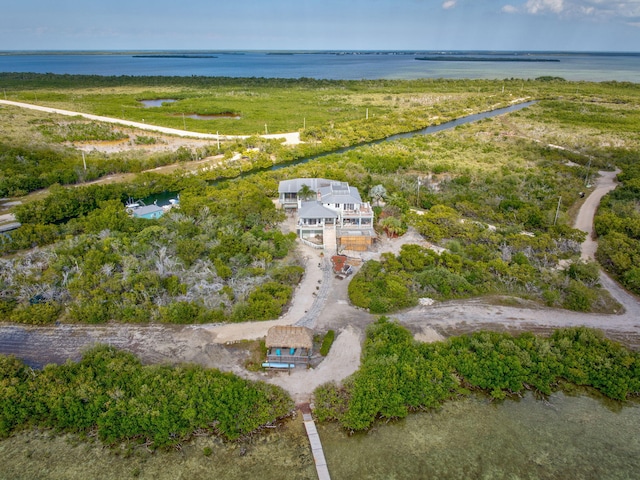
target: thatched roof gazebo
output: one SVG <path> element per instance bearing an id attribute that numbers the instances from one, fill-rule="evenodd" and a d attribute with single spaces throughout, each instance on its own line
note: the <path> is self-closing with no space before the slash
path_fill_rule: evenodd
<path id="1" fill-rule="evenodd" d="M 293 326 L 274 326 L 269 329 L 267 333 L 265 344 L 268 350 L 267 357 L 267 362 L 263 366 L 279 368 L 291 368 L 291 365 L 299 363 L 308 364 L 313 350 L 313 332 L 309 328 Z"/>

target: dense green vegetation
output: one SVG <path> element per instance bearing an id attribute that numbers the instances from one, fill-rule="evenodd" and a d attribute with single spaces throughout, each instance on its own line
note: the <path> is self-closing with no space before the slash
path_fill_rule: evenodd
<path id="1" fill-rule="evenodd" d="M 640 204 L 640 170 L 637 155 L 630 155 L 621 165 L 623 171 L 617 178 L 623 183 L 602 199 L 597 216 L 594 221 L 595 232 L 598 236 L 598 245 L 597 258 L 604 267 L 611 273 L 627 288 L 636 294 L 640 294 L 640 212 L 638 208 Z"/>
<path id="2" fill-rule="evenodd" d="M 430 117 L 449 114 L 455 108 L 459 117 L 472 104 L 483 111 L 496 104 L 495 94 L 503 87 L 491 81 L 435 80 L 391 81 L 387 80 L 352 81 L 338 80 L 201 77 L 114 77 L 41 74 L 9 74 L 0 74 L 0 79 L 10 100 L 35 103 L 76 111 L 156 124 L 170 127 L 197 131 L 255 135 L 265 133 L 265 123 L 270 133 L 296 131 L 306 126 L 310 138 L 329 138 L 335 135 L 327 131 L 337 127 L 341 135 L 362 139 L 370 138 L 372 125 L 389 132 L 410 130 L 430 123 Z M 533 81 L 512 83 L 512 88 L 525 95 L 537 94 L 542 83 Z M 171 99 L 160 107 L 146 108 L 142 100 Z M 209 115 L 211 119 L 191 119 L 190 114 Z M 380 138 L 386 134 L 381 130 L 375 137 Z M 369 108 L 369 122 L 365 116 Z"/>
<path id="3" fill-rule="evenodd" d="M 383 317 L 368 327 L 362 358 L 361 368 L 341 386 L 326 383 L 315 391 L 315 413 L 320 421 L 337 420 L 348 430 L 361 430 L 369 428 L 377 418 L 403 418 L 409 411 L 434 408 L 448 399 L 467 394 L 472 390 L 482 391 L 497 399 L 518 395 L 528 389 L 547 395 L 559 388 L 562 380 L 575 384 L 595 388 L 608 397 L 619 400 L 640 395 L 640 355 L 606 339 L 597 331 L 581 327 L 557 330 L 550 338 L 541 338 L 528 333 L 515 337 L 505 334 L 482 332 L 469 336 L 453 337 L 446 341 L 427 344 L 414 341 L 410 332 L 396 323 Z"/>
<path id="4" fill-rule="evenodd" d="M 481 231 L 467 246 L 452 242 L 448 245 L 455 248 L 441 253 L 416 245 L 403 245 L 398 255 L 383 253 L 381 261 L 368 261 L 349 284 L 349 296 L 353 303 L 374 313 L 385 313 L 416 305 L 419 297 L 428 297 L 440 300 L 490 294 L 508 294 L 541 301 L 548 305 L 581 311 L 606 310 L 610 303 L 610 299 L 605 291 L 598 288 L 599 272 L 597 264 L 577 262 L 564 270 L 546 267 L 541 261 L 550 261 L 549 256 L 554 256 L 559 243 L 566 242 L 566 237 L 545 235 L 534 237 L 518 234 L 507 236 L 494 235 L 484 236 Z M 493 243 L 503 246 L 501 251 L 486 247 Z"/>
<path id="5" fill-rule="evenodd" d="M 267 105 L 278 115 L 291 101 L 316 103 L 319 126 L 307 121 L 306 144 L 292 149 L 257 136 L 222 147 L 228 161 L 232 152 L 243 152 L 243 158 L 195 175 L 182 171 L 167 176 L 144 174 L 127 184 L 65 188 L 53 186 L 47 196 L 13 209 L 22 226 L 0 242 L 2 254 L 14 255 L 1 261 L 0 318 L 21 322 L 48 323 L 55 320 L 200 322 L 274 318 L 286 305 L 302 271 L 291 251 L 294 237 L 279 233 L 276 226 L 282 217 L 272 204 L 279 179 L 309 176 L 348 181 L 375 204 L 379 234 L 402 235 L 411 226 L 431 242 L 447 249 L 440 254 L 413 247 L 365 265 L 352 281 L 352 302 L 379 314 L 410 306 L 423 296 L 445 299 L 490 294 L 509 294 L 580 311 L 613 311 L 617 305 L 599 289 L 595 265 L 579 262 L 579 246 L 584 234 L 570 228 L 573 213 L 597 169 L 620 165 L 632 176 L 633 153 L 640 145 L 633 126 L 640 126 L 640 100 L 635 85 L 615 83 L 594 84 L 552 81 L 408 81 L 338 82 L 308 80 L 111 78 L 37 75 L 4 75 L 9 95 L 25 101 L 36 94 L 39 102 L 55 106 L 116 115 L 120 103 L 133 102 L 146 120 L 161 123 L 170 112 L 164 107 L 145 109 L 139 99 L 175 98 L 172 108 L 187 100 L 199 109 L 216 100 L 230 106 L 220 110 L 253 112 Z M 4 181 L 20 180 L 11 191 L 28 191 L 52 183 L 74 183 L 84 171 L 77 151 L 71 163 L 40 152 L 59 151 L 43 140 L 47 128 L 59 134 L 102 138 L 112 133 L 74 119 L 62 123 L 30 114 L 22 120 L 16 109 L 1 107 L 13 121 L 2 137 L 8 143 L 22 127 L 41 137 L 31 149 L 23 138 L 6 156 Z M 525 110 L 433 135 L 365 146 L 295 166 L 208 186 L 206 179 L 235 176 L 316 151 L 325 150 L 513 102 L 515 95 L 540 97 L 539 103 Z M 158 192 L 181 192 L 181 209 L 157 221 L 138 221 L 125 216 L 121 205 L 129 198 L 139 199 Z M 631 235 L 619 249 L 616 236 L 609 236 L 619 255 L 598 256 L 606 265 L 620 261 L 618 277 L 633 285 L 636 248 Z M 349 116 L 347 105 L 370 108 L 370 120 Z M 185 160 L 211 153 L 181 149 L 170 154 Z M 129 172 L 154 158 L 146 156 L 122 167 Z M 105 165 L 117 165 L 120 157 L 105 156 Z"/>
<path id="6" fill-rule="evenodd" d="M 327 356 L 333 344 L 335 337 L 335 331 L 330 329 L 325 335 L 322 340 L 321 346 L 319 351 L 322 356 Z"/>
<path id="7" fill-rule="evenodd" d="M 181 208 L 170 212 L 156 221 L 128 217 L 122 202 L 128 188 L 124 185 L 89 186 L 74 189 L 56 188 L 44 199 L 27 205 L 17 211 L 18 219 L 26 224 L 11 235 L 12 240 L 2 245 L 6 250 L 54 242 L 50 245 L 0 262 L 0 274 L 3 284 L 0 306 L 1 319 L 17 322 L 45 324 L 61 319 L 93 323 L 109 321 L 191 323 L 276 319 L 290 300 L 293 287 L 299 282 L 303 272 L 295 256 L 289 255 L 296 235 L 285 235 L 274 227 L 283 214 L 277 210 L 259 185 L 251 182 L 236 182 L 223 188 L 209 187 L 194 180 L 168 185 L 170 178 L 146 175 L 147 192 L 157 182 L 162 191 L 182 186 Z M 142 181 L 138 191 L 142 191 L 146 184 Z"/>
<path id="8" fill-rule="evenodd" d="M 29 427 L 42 427 L 92 436 L 96 434 L 100 440 L 109 445 L 125 442 L 141 443 L 153 448 L 174 446 L 189 439 L 196 432 L 215 434 L 231 440 L 250 434 L 263 426 L 289 414 L 293 408 L 293 402 L 281 388 L 260 382 L 253 382 L 241 379 L 231 374 L 192 365 L 168 366 L 143 366 L 135 356 L 104 346 L 98 346 L 85 353 L 80 362 L 46 366 L 43 370 L 33 370 L 14 358 L 0 355 L 0 437 L 5 437 L 18 430 Z"/>

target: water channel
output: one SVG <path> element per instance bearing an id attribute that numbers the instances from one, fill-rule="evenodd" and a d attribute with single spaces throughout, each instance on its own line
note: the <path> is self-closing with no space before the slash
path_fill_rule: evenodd
<path id="1" fill-rule="evenodd" d="M 301 158 L 288 162 L 279 163 L 269 167 L 255 169 L 241 173 L 236 178 L 245 178 L 258 173 L 269 171 L 274 171 L 294 166 L 305 164 L 312 161 L 332 155 L 342 154 L 364 146 L 380 144 L 386 142 L 427 135 L 456 128 L 456 127 L 501 115 L 518 111 L 537 103 L 537 101 L 528 101 L 485 112 L 470 115 L 436 125 L 432 125 L 425 128 L 405 133 L 395 134 L 385 138 L 358 144 L 319 154 Z M 158 205 L 165 205 L 166 199 L 175 197 L 176 192 L 162 192 L 164 193 L 149 196 L 143 200 L 145 204 L 149 205 L 158 200 Z M 208 181 L 209 186 L 215 186 L 233 178 L 226 178 Z"/>
<path id="2" fill-rule="evenodd" d="M 636 479 L 640 470 L 640 406 L 637 402 L 626 405 L 581 394 L 576 396 L 558 393 L 543 401 L 528 395 L 518 401 L 491 402 L 479 396 L 445 403 L 439 411 L 409 415 L 405 420 L 375 426 L 370 432 L 350 435 L 336 424 L 318 425 L 332 479 L 405 479 L 429 478 L 448 479 Z M 12 478 L 51 478 L 37 475 L 42 472 L 57 473 L 57 478 L 121 478 L 134 472 L 141 478 L 206 478 L 237 479 L 258 476 L 265 478 L 315 478 L 312 460 L 299 421 L 260 437 L 250 445 L 221 444 L 214 439 L 197 439 L 182 451 L 129 459 L 115 455 L 99 445 L 70 444 L 67 440 L 34 440 L 33 436 L 10 438 L 0 442 L 0 477 L 7 473 Z M 494 116 L 519 110 L 535 102 L 528 102 L 501 109 L 470 116 L 417 131 L 393 136 L 370 144 L 433 133 Z M 357 146 L 274 166 L 274 170 L 357 148 Z M 204 445 L 213 449 L 210 456 L 202 455 Z M 86 461 L 78 463 L 81 455 Z M 58 452 L 53 446 L 60 443 Z"/>
<path id="3" fill-rule="evenodd" d="M 260 170 L 254 170 L 241 175 L 242 176 L 247 176 L 258 171 L 273 171 L 288 167 L 307 163 L 311 161 L 331 155 L 344 153 L 364 146 L 375 145 L 386 142 L 426 135 L 452 129 L 456 127 L 501 115 L 518 111 L 537 103 L 537 101 L 529 101 L 489 111 L 470 115 L 436 125 L 431 125 L 425 128 L 409 132 L 391 135 L 382 139 L 366 142 L 319 154 L 276 165 Z"/>

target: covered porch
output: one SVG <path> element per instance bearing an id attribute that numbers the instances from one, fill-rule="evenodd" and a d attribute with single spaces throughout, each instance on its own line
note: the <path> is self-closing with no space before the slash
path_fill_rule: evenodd
<path id="1" fill-rule="evenodd" d="M 290 365 L 302 364 L 307 365 L 309 364 L 313 349 L 313 334 L 311 330 L 305 327 L 289 326 L 274 326 L 268 330 L 265 344 L 267 348 L 267 362 L 262 366 L 272 367 L 279 365 L 288 365 L 280 368 L 286 368 Z"/>

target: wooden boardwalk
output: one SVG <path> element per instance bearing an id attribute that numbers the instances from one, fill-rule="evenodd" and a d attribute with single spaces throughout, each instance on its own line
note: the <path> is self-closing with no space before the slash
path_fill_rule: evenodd
<path id="1" fill-rule="evenodd" d="M 303 413 L 303 418 L 305 427 L 310 443 L 314 459 L 319 480 L 330 480 L 330 477 L 321 442 L 313 419 L 310 413 Z"/>

